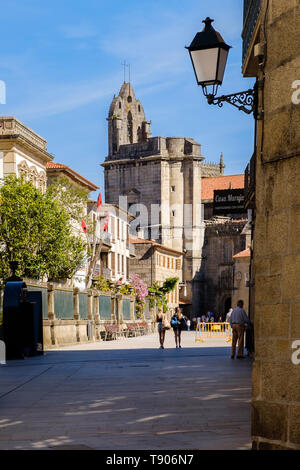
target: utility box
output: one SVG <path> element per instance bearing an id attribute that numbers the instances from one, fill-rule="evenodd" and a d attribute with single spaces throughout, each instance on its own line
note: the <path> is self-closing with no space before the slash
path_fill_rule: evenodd
<path id="1" fill-rule="evenodd" d="M 41 292 L 35 291 L 28 292 L 26 284 L 22 281 L 8 281 L 5 286 L 3 302 L 3 337 L 6 348 L 6 359 L 22 359 L 26 356 L 34 356 L 43 353 L 43 338 L 42 299 Z"/>

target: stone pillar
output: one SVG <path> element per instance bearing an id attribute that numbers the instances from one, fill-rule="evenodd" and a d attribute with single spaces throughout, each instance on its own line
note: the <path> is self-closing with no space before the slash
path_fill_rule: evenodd
<path id="1" fill-rule="evenodd" d="M 150 308 L 150 312 L 151 324 L 153 331 L 155 326 L 156 320 L 156 307 L 155 305 L 151 307 Z"/>
<path id="2" fill-rule="evenodd" d="M 116 309 L 115 307 L 116 303 L 116 296 L 113 294 L 111 294 L 111 322 L 114 323 L 112 324 L 117 323 L 117 318 L 115 313 Z"/>
<path id="3" fill-rule="evenodd" d="M 122 306 L 123 301 L 123 297 L 122 294 L 118 294 L 116 295 L 117 309 L 117 319 L 116 317 L 117 323 L 118 325 L 122 325 L 123 321 Z"/>
<path id="4" fill-rule="evenodd" d="M 88 292 L 88 322 L 91 322 L 92 324 L 93 330 L 93 334 L 91 338 L 88 339 L 92 342 L 95 341 L 95 335 L 96 327 L 94 319 L 94 313 L 93 315 L 94 309 L 94 305 L 93 290 L 89 289 Z"/>
<path id="5" fill-rule="evenodd" d="M 99 303 L 99 294 L 94 289 L 93 294 L 93 305 L 94 315 L 95 335 L 95 339 L 97 340 L 101 340 L 101 337 L 99 329 L 100 322 Z"/>
<path id="6" fill-rule="evenodd" d="M 130 317 L 131 321 L 135 321 L 134 309 L 135 303 L 135 296 L 131 295 L 130 298 Z"/>
<path id="7" fill-rule="evenodd" d="M 53 284 L 48 283 L 47 287 L 48 291 L 48 319 L 51 320 L 55 320 L 56 318 L 55 319 L 54 301 L 54 288 Z"/>
<path id="8" fill-rule="evenodd" d="M 94 321 L 94 317 L 93 312 L 94 311 L 93 306 L 93 292 L 90 288 L 88 291 L 88 320 L 90 321 Z"/>

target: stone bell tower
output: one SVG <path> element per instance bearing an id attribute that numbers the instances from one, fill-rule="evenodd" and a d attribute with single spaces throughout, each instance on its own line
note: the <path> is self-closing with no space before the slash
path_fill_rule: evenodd
<path id="1" fill-rule="evenodd" d="M 140 101 L 136 99 L 133 89 L 130 83 L 124 82 L 118 96 L 114 96 L 109 112 L 108 121 L 109 156 L 115 155 L 119 152 L 120 146 L 128 144 L 145 143 L 151 136 L 150 128 L 151 122 L 147 122 L 146 119 L 143 107 Z"/>

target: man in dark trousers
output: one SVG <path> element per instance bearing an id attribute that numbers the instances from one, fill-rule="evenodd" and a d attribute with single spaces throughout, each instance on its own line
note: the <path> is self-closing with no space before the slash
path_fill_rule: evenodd
<path id="1" fill-rule="evenodd" d="M 237 306 L 232 312 L 230 318 L 230 323 L 232 330 L 232 343 L 231 358 L 234 359 L 236 350 L 236 345 L 238 341 L 238 350 L 237 359 L 244 359 L 244 340 L 245 326 L 249 323 L 249 319 L 243 307 L 244 303 L 242 299 L 237 302 Z"/>

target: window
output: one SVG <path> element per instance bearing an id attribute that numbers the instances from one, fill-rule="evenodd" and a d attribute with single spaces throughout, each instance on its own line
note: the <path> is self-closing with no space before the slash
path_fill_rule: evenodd
<path id="1" fill-rule="evenodd" d="M 111 264 L 112 276 L 115 276 L 116 272 L 115 259 L 115 254 L 113 251 L 111 254 Z"/>
<path id="2" fill-rule="evenodd" d="M 172 210 L 171 214 L 172 212 L 172 217 L 175 217 L 175 210 Z"/>
<path id="3" fill-rule="evenodd" d="M 175 186 L 171 186 L 171 192 L 175 192 Z"/>
<path id="4" fill-rule="evenodd" d="M 119 241 L 120 237 L 120 219 L 117 219 L 117 238 Z"/>
<path id="5" fill-rule="evenodd" d="M 142 106 L 138 105 L 138 112 L 141 112 L 141 107 Z"/>
<path id="6" fill-rule="evenodd" d="M 181 261 L 182 260 L 178 259 L 176 261 L 176 270 L 180 270 L 181 268 Z"/>
<path id="7" fill-rule="evenodd" d="M 133 120 L 132 113 L 129 111 L 127 118 L 127 129 L 128 139 L 130 143 L 133 143 Z"/>
<path id="8" fill-rule="evenodd" d="M 112 241 L 115 241 L 115 219 L 113 216 L 111 219 L 111 227 Z"/>

